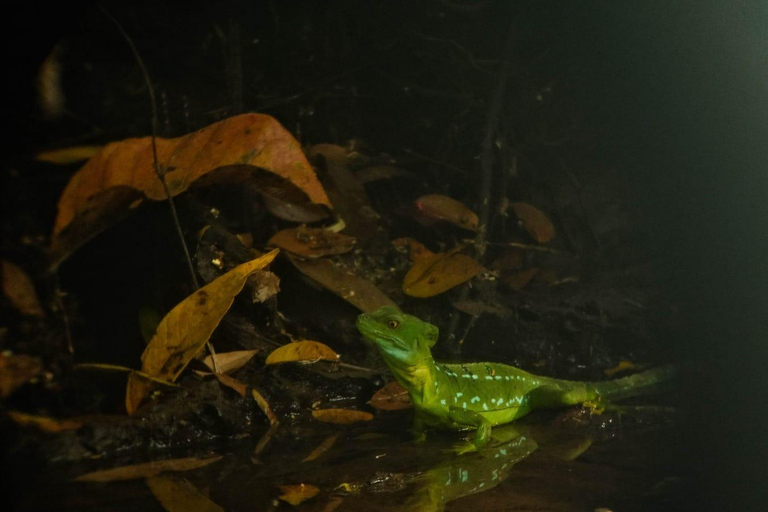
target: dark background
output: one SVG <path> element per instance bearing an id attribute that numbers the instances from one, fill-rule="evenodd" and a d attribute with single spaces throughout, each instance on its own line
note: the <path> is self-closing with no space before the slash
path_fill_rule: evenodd
<path id="1" fill-rule="evenodd" d="M 762 2 L 647 1 L 643 2 L 493 2 L 482 12 L 455 11 L 460 3 L 432 1 L 406 2 L 163 2 L 144 1 L 104 3 L 136 41 L 161 99 L 161 135 L 178 135 L 245 110 L 271 113 L 305 142 L 341 142 L 357 136 L 379 150 L 408 147 L 476 171 L 484 119 L 497 68 L 489 62 L 487 74 L 473 69 L 448 40 L 458 41 L 480 59 L 498 61 L 512 17 L 519 39 L 504 115 L 508 122 L 522 126 L 536 115 L 520 97 L 553 81 L 557 97 L 549 124 L 577 134 L 568 149 L 607 162 L 644 211 L 650 249 L 661 263 L 659 281 L 665 283 L 691 321 L 687 335 L 673 343 L 694 377 L 683 383 L 689 403 L 690 466 L 701 479 L 700 498 L 714 510 L 762 510 L 768 472 L 767 349 L 768 141 L 768 5 Z M 132 54 L 116 29 L 90 2 L 57 7 L 15 6 L 5 13 L 4 50 L 6 61 L 4 107 L 10 162 L 42 146 L 104 141 L 149 133 L 148 96 Z M 42 120 L 35 102 L 34 77 L 41 62 L 62 36 L 70 41 L 63 51 L 63 85 L 75 113 L 55 121 Z M 471 203 L 475 179 L 470 173 L 452 185 Z M 241 78 L 231 64 L 235 46 L 241 50 Z M 518 142 L 528 140 L 521 127 Z"/>

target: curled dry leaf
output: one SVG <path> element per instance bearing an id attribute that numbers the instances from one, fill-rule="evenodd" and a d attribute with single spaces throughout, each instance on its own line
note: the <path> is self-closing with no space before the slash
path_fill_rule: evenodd
<path id="1" fill-rule="evenodd" d="M 409 253 L 409 257 L 413 262 L 433 256 L 435 253 L 430 250 L 416 239 L 409 237 L 402 237 L 404 238 L 399 238 L 392 241 L 393 246 L 399 250 L 406 249 Z"/>
<path id="2" fill-rule="evenodd" d="M 323 287 L 337 295 L 362 311 L 367 312 L 373 311 L 384 305 L 394 305 L 396 304 L 371 282 L 337 266 L 332 262 L 326 259 L 304 260 L 294 256 L 288 255 L 291 262 L 302 273 L 318 283 Z"/>
<path id="3" fill-rule="evenodd" d="M 2 279 L 2 293 L 15 309 L 24 316 L 44 317 L 45 313 L 41 305 L 32 281 L 24 271 L 16 265 L 3 259 L 1 263 Z"/>
<path id="4" fill-rule="evenodd" d="M 416 207 L 422 215 L 435 220 L 444 220 L 464 229 L 473 231 L 477 231 L 479 219 L 477 215 L 462 203 L 456 200 L 446 196 L 433 194 L 420 197 L 415 202 Z"/>
<path id="5" fill-rule="evenodd" d="M 326 345 L 318 342 L 306 340 L 287 344 L 274 350 L 267 358 L 265 364 L 269 365 L 290 362 L 314 362 L 319 360 L 336 361 L 340 358 L 339 354 Z"/>
<path id="6" fill-rule="evenodd" d="M 373 415 L 367 412 L 348 409 L 332 408 L 330 409 L 325 409 L 313 410 L 312 413 L 313 418 L 321 422 L 344 425 L 365 421 L 369 421 L 373 419 Z"/>
<path id="7" fill-rule="evenodd" d="M 284 493 L 277 498 L 294 506 L 296 506 L 303 502 L 316 496 L 321 490 L 315 486 L 304 484 L 299 484 L 295 485 L 283 485 L 279 486 L 280 490 Z"/>
<path id="8" fill-rule="evenodd" d="M 381 410 L 398 410 L 412 408 L 413 405 L 407 390 L 396 381 L 392 381 L 377 391 L 368 403 L 375 408 Z"/>
<path id="9" fill-rule="evenodd" d="M 41 416 L 28 414 L 16 411 L 8 411 L 8 415 L 16 424 L 24 426 L 30 426 L 38 429 L 44 432 L 51 433 L 56 433 L 68 430 L 76 430 L 83 426 L 83 422 L 75 418 L 69 419 L 57 419 Z"/>
<path id="10" fill-rule="evenodd" d="M 333 446 L 338 438 L 338 434 L 327 438 L 319 445 L 306 457 L 301 462 L 308 462 L 316 459 L 323 454 Z"/>
<path id="11" fill-rule="evenodd" d="M 555 234 L 554 226 L 548 217 L 541 211 L 529 203 L 521 202 L 513 202 L 511 206 L 523 227 L 530 235 L 535 240 L 539 243 L 546 243 L 552 240 Z"/>
<path id="12" fill-rule="evenodd" d="M 238 266 L 210 283 L 185 299 L 171 310 L 159 324 L 155 335 L 147 346 L 142 356 L 142 371 L 150 376 L 174 382 L 192 358 L 201 350 L 232 304 L 236 295 L 241 291 L 249 275 L 269 264 L 277 254 L 278 249 Z M 133 414 L 151 387 L 151 382 L 132 373 L 129 377 L 126 394 L 126 408 L 129 414 Z"/>
<path id="13" fill-rule="evenodd" d="M 529 283 L 538 273 L 540 269 L 537 267 L 533 267 L 517 273 L 503 277 L 502 281 L 514 289 L 519 291 L 526 287 Z"/>
<path id="14" fill-rule="evenodd" d="M 245 114 L 221 121 L 193 133 L 174 139 L 156 138 L 159 165 L 166 171 L 165 179 L 171 196 L 178 195 L 203 176 L 215 170 L 229 166 L 241 168 L 260 168 L 286 179 L 306 194 L 311 202 L 331 208 L 330 201 L 296 140 L 272 117 L 261 114 Z M 86 223 L 82 218 L 84 211 L 95 209 L 92 200 L 108 191 L 119 187 L 128 188 L 136 194 L 136 199 L 165 200 L 166 195 L 162 185 L 155 173 L 151 137 L 143 137 L 109 144 L 91 159 L 71 178 L 59 200 L 58 213 L 53 229 L 52 246 L 58 247 L 57 256 L 60 260 L 108 226 L 104 219 L 92 219 Z M 125 204 L 105 204 L 103 196 L 98 202 L 99 207 L 114 215 L 125 212 Z M 65 233 L 74 220 L 78 220 L 77 236 Z"/>
<path id="15" fill-rule="evenodd" d="M 240 368 L 253 358 L 259 351 L 257 350 L 243 350 L 241 351 L 223 352 L 225 353 L 217 352 L 216 355 L 216 360 L 218 367 L 220 373 L 230 373 Z M 212 371 L 214 370 L 213 366 L 212 357 L 209 355 L 203 359 L 203 363 Z"/>
<path id="16" fill-rule="evenodd" d="M 354 247 L 356 239 L 350 236 L 318 228 L 303 227 L 286 229 L 278 232 L 267 242 L 267 246 L 278 247 L 295 255 L 311 258 L 318 258 L 324 256 L 340 254 L 348 252 Z"/>
<path id="17" fill-rule="evenodd" d="M 203 494 L 187 480 L 177 475 L 169 474 L 162 474 L 148 477 L 146 482 L 153 494 L 167 512 L 185 512 L 189 511 L 204 512 L 222 512 L 225 510 L 213 502 Z"/>
<path id="18" fill-rule="evenodd" d="M 275 427 L 279 425 L 279 421 L 274 413 L 265 397 L 256 389 L 254 387 L 252 390 L 252 395 L 257 404 L 267 417 L 269 422 L 272 427 Z"/>
<path id="19" fill-rule="evenodd" d="M 42 369 L 42 364 L 39 358 L 27 355 L 7 355 L 0 352 L 0 398 L 7 398 L 18 388 L 39 374 Z"/>
<path id="20" fill-rule="evenodd" d="M 148 478 L 164 472 L 170 472 L 187 471 L 206 466 L 221 459 L 223 456 L 218 455 L 209 457 L 199 458 L 193 457 L 185 458 L 162 460 L 96 471 L 82 475 L 74 479 L 74 481 L 81 482 L 109 482 Z"/>
<path id="21" fill-rule="evenodd" d="M 239 394 L 243 399 L 246 395 L 248 385 L 228 375 L 217 373 L 212 373 L 219 381 L 223 385 L 230 388 Z"/>
<path id="22" fill-rule="evenodd" d="M 468 256 L 455 252 L 453 253 L 441 253 L 416 261 L 404 278 L 402 289 L 408 295 L 416 297 L 425 298 L 440 294 L 476 276 L 484 268 L 477 262 Z"/>

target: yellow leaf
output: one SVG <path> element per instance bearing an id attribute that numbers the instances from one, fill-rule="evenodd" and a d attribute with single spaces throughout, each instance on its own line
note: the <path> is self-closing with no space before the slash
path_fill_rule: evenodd
<path id="1" fill-rule="evenodd" d="M 241 291 L 249 275 L 269 264 L 277 254 L 278 249 L 238 266 L 186 298 L 169 312 L 158 326 L 156 333 L 142 354 L 142 371 L 150 376 L 174 382 L 193 357 L 200 351 L 232 304 L 236 295 Z M 131 373 L 128 380 L 126 395 L 126 408 L 129 414 L 133 414 L 150 389 L 151 383 Z"/>
<path id="2" fill-rule="evenodd" d="M 300 341 L 287 344 L 274 350 L 270 353 L 265 362 L 266 365 L 290 362 L 312 362 L 320 360 L 337 361 L 340 356 L 328 346 L 318 342 L 312 341 Z"/>
<path id="3" fill-rule="evenodd" d="M 402 289 L 407 295 L 424 298 L 440 294 L 470 279 L 479 273 L 483 267 L 477 262 L 468 256 L 458 253 L 439 253 L 432 256 L 416 261 L 404 278 Z"/>
<path id="4" fill-rule="evenodd" d="M 28 276 L 20 267 L 6 260 L 2 260 L 1 264 L 2 278 L 2 293 L 15 309 L 20 313 L 27 316 L 44 317 L 45 313 L 41 305 L 31 279 Z"/>
<path id="5" fill-rule="evenodd" d="M 35 156 L 36 161 L 60 165 L 66 165 L 90 159 L 101 151 L 104 148 L 101 146 L 75 146 L 59 149 L 39 152 Z"/>
<path id="6" fill-rule="evenodd" d="M 223 512 L 223 508 L 213 502 L 205 496 L 187 480 L 179 476 L 170 474 L 162 474 L 147 478 L 146 482 L 153 494 L 167 512 L 186 512 L 190 511 L 203 512 Z"/>
<path id="7" fill-rule="evenodd" d="M 275 234 L 266 244 L 271 247 L 278 247 L 298 256 L 314 258 L 345 253 L 353 249 L 356 239 L 350 236 L 318 228 L 299 227 L 282 230 Z"/>
<path id="8" fill-rule="evenodd" d="M 546 243 L 553 239 L 555 234 L 554 226 L 546 215 L 534 206 L 524 202 L 514 202 L 511 206 L 523 227 L 538 243 Z"/>
<path id="9" fill-rule="evenodd" d="M 55 433 L 70 430 L 76 430 L 83 426 L 82 421 L 75 419 L 67 419 L 59 420 L 52 418 L 42 416 L 32 415 L 16 411 L 8 411 L 8 416 L 16 423 L 23 426 L 32 426 L 42 431 L 50 433 Z"/>
<path id="10" fill-rule="evenodd" d="M 625 360 L 621 360 L 615 367 L 604 370 L 605 376 L 611 377 L 615 374 L 630 370 L 633 370 L 639 368 L 635 364 L 630 361 Z"/>
<path id="11" fill-rule="evenodd" d="M 296 485 L 280 485 L 279 487 L 283 494 L 277 498 L 290 504 L 295 506 L 317 495 L 321 490 L 315 486 L 306 484 L 300 484 Z"/>
<path id="12" fill-rule="evenodd" d="M 415 204 L 421 214 L 429 218 L 439 220 L 444 220 L 464 229 L 473 231 L 477 231 L 479 219 L 477 215 L 462 203 L 456 200 L 446 196 L 433 194 L 420 197 L 415 202 Z"/>
<path id="13" fill-rule="evenodd" d="M 91 472 L 80 476 L 74 479 L 74 481 L 81 482 L 107 482 L 128 480 L 146 478 L 165 472 L 176 471 L 186 471 L 206 466 L 221 459 L 222 456 L 217 455 L 203 458 L 195 458 L 195 457 L 154 461 L 133 465 L 124 466 Z"/>
<path id="14" fill-rule="evenodd" d="M 368 403 L 375 408 L 381 410 L 396 410 L 412 408 L 413 405 L 407 390 L 400 385 L 397 381 L 392 381 L 377 391 Z"/>
<path id="15" fill-rule="evenodd" d="M 327 437 L 320 445 L 319 445 L 306 457 L 301 462 L 308 462 L 316 459 L 332 447 L 338 438 L 338 435 Z"/>
<path id="16" fill-rule="evenodd" d="M 373 417 L 373 415 L 367 412 L 347 409 L 331 408 L 333 409 L 327 409 L 313 410 L 312 413 L 313 418 L 322 422 L 336 424 L 350 424 L 363 421 L 370 421 Z"/>

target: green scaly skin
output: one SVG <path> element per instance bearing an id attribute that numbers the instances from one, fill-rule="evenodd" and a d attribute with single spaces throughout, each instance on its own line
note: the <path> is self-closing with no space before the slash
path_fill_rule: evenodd
<path id="1" fill-rule="evenodd" d="M 492 426 L 512 422 L 537 409 L 569 406 L 602 400 L 618 400 L 645 393 L 661 382 L 670 378 L 675 371 L 669 366 L 606 382 L 586 382 L 562 380 L 535 375 L 512 366 L 496 363 L 445 364 L 435 362 L 430 351 L 438 339 L 438 328 L 413 316 L 405 314 L 393 306 L 384 306 L 371 313 L 359 315 L 356 326 L 365 337 L 376 343 L 395 378 L 408 392 L 415 408 L 415 431 L 419 439 L 423 439 L 425 427 L 459 429 L 476 428 L 473 446 L 480 447 L 489 442 Z"/>

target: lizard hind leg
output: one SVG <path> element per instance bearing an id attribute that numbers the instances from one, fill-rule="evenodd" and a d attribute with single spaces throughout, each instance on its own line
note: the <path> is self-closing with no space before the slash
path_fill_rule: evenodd
<path id="1" fill-rule="evenodd" d="M 492 426 L 491 422 L 480 414 L 476 412 L 454 407 L 449 408 L 448 416 L 451 420 L 458 424 L 474 428 L 476 429 L 475 436 L 471 442 L 461 446 L 457 452 L 462 453 L 476 450 L 486 445 L 490 441 L 491 437 Z"/>

